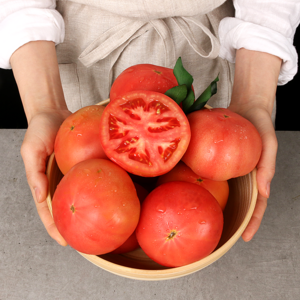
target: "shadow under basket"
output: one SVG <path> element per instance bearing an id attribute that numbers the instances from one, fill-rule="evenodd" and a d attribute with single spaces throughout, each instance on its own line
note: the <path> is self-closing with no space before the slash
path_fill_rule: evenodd
<path id="1" fill-rule="evenodd" d="M 247 225 L 253 213 L 256 202 L 257 195 L 256 168 L 252 172 L 244 176 L 228 180 L 230 191 L 228 201 L 224 211 L 224 226 L 222 235 L 219 243 L 215 250 L 208 256 L 194 263 L 182 267 L 168 268 L 157 264 L 146 255 L 141 248 L 125 254 L 107 254 L 98 256 L 79 253 L 90 262 L 103 269 L 123 277 L 134 279 L 153 281 L 171 279 L 181 277 L 193 273 L 202 269 L 211 264 L 221 257 L 237 242 Z M 47 202 L 49 209 L 52 215 L 52 200 L 56 187 L 63 176 L 58 167 L 53 153 L 50 157 L 47 168 L 47 175 L 49 182 L 49 189 L 47 198 Z"/>

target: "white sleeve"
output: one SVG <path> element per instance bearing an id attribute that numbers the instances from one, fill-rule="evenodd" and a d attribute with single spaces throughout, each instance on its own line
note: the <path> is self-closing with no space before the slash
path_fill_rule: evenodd
<path id="1" fill-rule="evenodd" d="M 10 69 L 10 57 L 19 47 L 31 41 L 43 40 L 52 41 L 56 44 L 63 42 L 65 33 L 64 25 L 64 21 L 61 15 L 55 10 L 56 4 L 55 0 L 4 0 L 0 0 L 0 40 L 1 44 L 0 51 L 0 68 L 5 69 Z"/>
<path id="2" fill-rule="evenodd" d="M 278 85 L 282 85 L 293 79 L 297 71 L 298 55 L 293 44 L 294 35 L 300 21 L 300 0 L 233 0 L 235 9 L 235 18 L 224 18 L 221 22 L 219 28 L 219 32 L 221 47 L 219 56 L 231 62 L 235 62 L 236 50 L 242 48 L 269 53 L 279 57 L 283 60 L 278 82 Z"/>

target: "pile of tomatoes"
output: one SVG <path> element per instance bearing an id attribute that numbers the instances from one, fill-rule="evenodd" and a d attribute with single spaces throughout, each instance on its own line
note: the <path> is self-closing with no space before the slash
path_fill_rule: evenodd
<path id="1" fill-rule="evenodd" d="M 228 179 L 244 175 L 253 170 L 260 158 L 262 146 L 261 139 L 254 126 L 246 119 L 226 109 L 202 109 L 185 114 L 181 106 L 164 93 L 179 85 L 172 69 L 151 65 L 137 65 L 129 68 L 119 75 L 111 88 L 110 102 L 106 107 L 97 105 L 87 106 L 70 115 L 61 126 L 56 137 L 54 150 L 57 163 L 64 176 L 57 187 L 52 200 L 53 218 L 59 231 L 71 247 L 83 253 L 98 255 L 109 253 L 124 253 L 141 247 L 148 256 L 159 264 L 170 267 L 177 267 L 192 263 L 209 255 L 216 247 L 221 237 L 223 226 L 223 213 L 229 193 Z"/>

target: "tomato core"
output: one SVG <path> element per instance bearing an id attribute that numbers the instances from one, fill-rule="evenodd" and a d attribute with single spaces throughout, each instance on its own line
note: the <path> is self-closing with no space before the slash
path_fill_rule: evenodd
<path id="1" fill-rule="evenodd" d="M 71 213 L 75 213 L 75 209 L 74 205 L 71 205 L 70 210 L 73 212 Z"/>
<path id="2" fill-rule="evenodd" d="M 177 231 L 175 230 L 171 230 L 171 231 L 167 237 L 166 240 L 168 241 L 174 239 L 174 238 L 177 234 Z"/>
<path id="3" fill-rule="evenodd" d="M 117 147 L 113 150 L 120 154 L 128 152 L 128 158 L 135 161 L 152 166 L 150 159 L 150 155 L 147 149 L 147 141 L 142 137 L 146 137 L 153 133 L 161 133 L 172 129 L 176 127 L 180 127 L 180 123 L 177 118 L 171 117 L 157 118 L 162 114 L 170 110 L 166 105 L 158 101 L 152 101 L 147 106 L 143 99 L 137 98 L 119 106 L 132 119 L 136 121 L 142 121 L 131 124 L 122 119 L 110 114 L 108 121 L 109 133 L 110 140 L 116 139 L 122 139 Z M 167 161 L 172 155 L 177 148 L 181 138 L 176 138 L 168 143 L 167 147 L 158 146 L 157 150 L 164 161 Z M 123 137 L 128 137 L 123 139 Z"/>

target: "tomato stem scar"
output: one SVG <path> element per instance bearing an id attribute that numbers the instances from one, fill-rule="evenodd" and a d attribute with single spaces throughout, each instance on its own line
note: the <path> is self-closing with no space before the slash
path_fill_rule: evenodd
<path id="1" fill-rule="evenodd" d="M 177 232 L 176 230 L 171 230 L 171 231 L 167 237 L 166 239 L 167 241 L 172 239 L 176 236 Z"/>
<path id="2" fill-rule="evenodd" d="M 73 212 L 71 213 L 75 213 L 75 208 L 73 204 L 72 204 L 70 208 L 70 210 Z"/>

